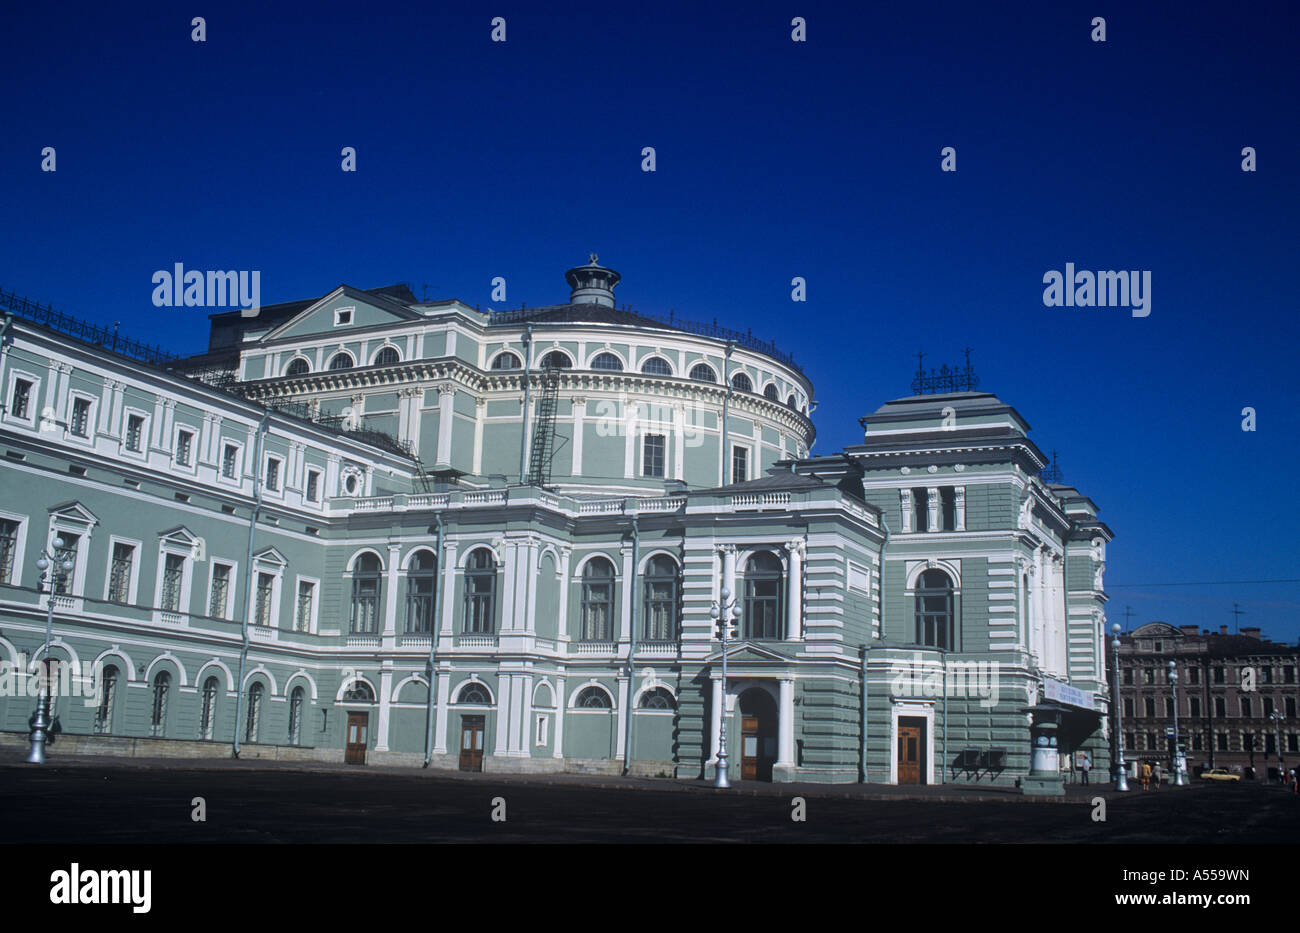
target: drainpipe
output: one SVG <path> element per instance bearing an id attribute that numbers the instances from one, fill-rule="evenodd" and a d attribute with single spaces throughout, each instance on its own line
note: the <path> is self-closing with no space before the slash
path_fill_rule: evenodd
<path id="1" fill-rule="evenodd" d="M 435 582 L 433 612 L 430 623 L 429 678 L 429 690 L 426 717 L 426 746 L 423 767 L 429 767 L 433 752 L 434 728 L 434 701 L 436 682 L 436 648 L 439 631 L 442 582 L 446 577 L 442 572 L 442 562 L 444 558 L 442 546 L 443 529 L 440 512 L 433 512 L 433 518 L 435 529 L 435 565 L 438 578 Z"/>
<path id="2" fill-rule="evenodd" d="M 941 783 L 947 784 L 947 773 L 949 764 L 947 740 L 948 736 L 947 672 L 949 651 L 945 649 L 941 655 L 943 667 L 942 677 L 943 691 L 942 716 L 943 716 L 942 753 L 943 762 L 942 775 L 943 779 Z"/>
<path id="3" fill-rule="evenodd" d="M 524 355 L 524 369 L 523 376 L 524 390 L 523 401 L 521 449 L 520 464 L 520 484 L 523 485 L 527 479 L 527 462 L 529 427 L 529 419 L 531 356 L 531 322 L 526 327 L 522 339 Z"/>
<path id="4" fill-rule="evenodd" d="M 722 432 L 720 442 L 720 465 L 721 479 L 720 486 L 728 485 L 727 481 L 728 453 L 729 442 L 728 423 L 729 402 L 732 392 L 732 387 L 729 375 L 729 362 L 735 346 L 733 341 L 727 342 L 724 359 L 723 376 L 725 391 L 722 418 Z"/>
<path id="5" fill-rule="evenodd" d="M 242 712 L 243 684 L 249 646 L 251 605 L 255 576 L 253 566 L 253 556 L 256 527 L 262 506 L 261 468 L 265 433 L 271 414 L 270 410 L 265 410 L 259 422 L 256 436 L 253 481 L 255 502 L 249 525 L 246 571 L 248 578 L 244 591 L 245 596 L 242 624 L 242 638 L 238 678 L 232 756 L 237 759 L 240 753 L 239 731 Z"/>
<path id="6" fill-rule="evenodd" d="M 12 314 L 7 314 L 0 318 L 0 381 L 3 381 L 4 367 L 4 363 L 7 357 L 5 338 L 12 324 L 13 318 Z M 7 411 L 7 399 L 0 399 L 0 411 Z"/>
<path id="7" fill-rule="evenodd" d="M 638 514 L 632 513 L 633 558 L 631 579 L 626 583 L 631 589 L 631 627 L 627 669 L 628 680 L 627 707 L 625 711 L 625 745 L 623 775 L 629 775 L 632 756 L 632 731 L 635 706 L 634 697 L 635 688 L 633 659 L 636 645 L 638 589 L 636 585 L 638 578 L 639 552 L 639 535 Z"/>

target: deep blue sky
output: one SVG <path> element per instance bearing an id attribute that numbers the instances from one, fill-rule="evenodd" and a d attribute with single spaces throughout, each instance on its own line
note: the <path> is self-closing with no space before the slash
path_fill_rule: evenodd
<path id="1" fill-rule="evenodd" d="M 638 310 L 712 320 L 772 338 L 796 355 L 818 387 L 818 454 L 861 440 L 857 417 L 908 391 L 918 348 L 933 362 L 956 361 L 969 342 L 983 384 L 1024 413 L 1041 448 L 1058 449 L 1066 479 L 1094 498 L 1117 535 L 1109 554 L 1110 618 L 1218 627 L 1236 599 L 1269 635 L 1294 640 L 1300 632 L 1300 584 L 1156 587 L 1149 583 L 1298 578 L 1297 355 L 1299 8 L 1295 3 L 1131 4 L 710 4 L 227 4 L 26 5 L 0 13 L 0 286 L 185 352 L 205 346 L 206 310 L 152 308 L 150 275 L 160 268 L 261 269 L 264 303 L 320 295 L 341 282 L 367 288 L 398 281 L 487 306 L 492 276 L 507 278 L 510 306 L 565 301 L 562 272 L 594 251 L 625 276 L 618 297 Z M 1151 270 L 1153 312 L 1043 307 L 1042 275 L 1070 261 L 1080 268 Z M 506 16 L 508 42 L 489 42 L 489 19 Z M 807 278 L 809 302 L 791 304 L 790 279 Z M 191 16 L 207 17 L 207 43 L 190 42 Z M 341 147 L 358 149 L 358 173 L 340 172 Z M 956 147 L 958 172 L 939 172 L 941 147 Z M 39 172 L 42 147 L 56 147 L 58 173 Z M 807 18 L 809 42 L 791 43 L 789 21 Z M 1257 148 L 1259 172 L 1240 171 L 1242 146 Z M 1092 16 L 1107 17 L 1107 42 L 1090 42 Z M 657 148 L 657 173 L 640 171 L 641 147 Z M 1242 407 L 1257 408 L 1258 431 L 1241 431 Z"/>

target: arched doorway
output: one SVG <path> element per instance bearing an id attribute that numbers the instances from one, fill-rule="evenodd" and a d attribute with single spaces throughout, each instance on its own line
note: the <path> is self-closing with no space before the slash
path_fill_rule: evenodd
<path id="1" fill-rule="evenodd" d="M 773 765 L 776 761 L 778 748 L 778 713 L 776 703 L 768 692 L 760 688 L 751 688 L 740 694 L 739 701 L 742 721 L 741 736 L 741 780 L 771 781 Z"/>

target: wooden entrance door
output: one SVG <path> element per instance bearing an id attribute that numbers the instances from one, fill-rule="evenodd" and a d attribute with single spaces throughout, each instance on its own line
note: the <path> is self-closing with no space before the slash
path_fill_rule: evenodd
<path id="1" fill-rule="evenodd" d="M 485 716 L 463 716 L 462 721 L 462 735 L 459 762 L 459 771 L 479 772 L 483 771 L 483 748 L 485 728 Z"/>
<path id="2" fill-rule="evenodd" d="M 902 784 L 925 784 L 925 720 L 918 718 L 903 718 L 899 720 L 898 730 L 897 783 Z"/>
<path id="3" fill-rule="evenodd" d="M 740 699 L 742 717 L 741 740 L 741 780 L 771 781 L 773 768 L 777 755 L 777 710 L 770 696 L 764 690 L 752 689 L 743 694 Z"/>
<path id="4" fill-rule="evenodd" d="M 347 724 L 347 737 L 345 749 L 345 763 L 350 764 L 364 765 L 368 736 L 368 713 L 348 711 Z"/>

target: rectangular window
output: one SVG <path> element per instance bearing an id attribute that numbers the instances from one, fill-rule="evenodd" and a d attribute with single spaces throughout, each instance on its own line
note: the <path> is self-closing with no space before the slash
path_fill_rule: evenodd
<path id="1" fill-rule="evenodd" d="M 1222 666 L 1215 666 L 1213 674 L 1213 682 L 1216 684 L 1223 684 L 1225 681 L 1225 668 Z"/>
<path id="2" fill-rule="evenodd" d="M 142 452 L 142 436 L 144 424 L 144 419 L 141 415 L 128 415 L 126 435 L 126 449 L 132 452 Z"/>
<path id="3" fill-rule="evenodd" d="M 1133 668 L 1123 668 L 1123 683 L 1126 685 L 1131 685 L 1134 683 Z"/>
<path id="4" fill-rule="evenodd" d="M 1134 714 L 1134 704 L 1132 698 L 1125 698 L 1123 701 L 1123 714 L 1131 718 Z"/>
<path id="5" fill-rule="evenodd" d="M 1215 717 L 1226 718 L 1226 705 L 1224 697 L 1216 697 L 1214 701 Z"/>
<path id="6" fill-rule="evenodd" d="M 173 612 L 180 612 L 185 556 L 176 554 L 166 554 L 165 556 L 161 596 L 161 607 L 164 611 Z"/>
<path id="7" fill-rule="evenodd" d="M 178 431 L 175 454 L 175 462 L 179 465 L 188 467 L 191 463 L 191 456 L 194 436 L 192 432 L 182 430 Z"/>
<path id="8" fill-rule="evenodd" d="M 1189 697 L 1189 705 L 1190 715 L 1193 717 L 1198 717 L 1201 715 L 1200 704 L 1200 699 L 1197 697 Z"/>
<path id="9" fill-rule="evenodd" d="M 929 503 L 928 488 L 919 487 L 912 490 L 912 497 L 914 506 L 915 526 L 916 532 L 925 532 L 933 530 L 929 526 Z"/>
<path id="10" fill-rule="evenodd" d="M 734 484 L 744 482 L 749 478 L 748 457 L 748 449 L 740 446 L 734 446 L 732 460 L 732 477 L 731 482 Z"/>
<path id="11" fill-rule="evenodd" d="M 547 744 L 549 716 L 544 715 L 537 716 L 536 741 L 536 746 L 544 746 Z"/>
<path id="12" fill-rule="evenodd" d="M 1284 698 L 1285 708 L 1285 716 L 1289 719 L 1294 719 L 1296 715 L 1296 698 L 1289 696 Z"/>
<path id="13" fill-rule="evenodd" d="M 19 523 L 15 521 L 0 519 L 0 584 L 9 584 L 14 582 L 14 565 L 18 539 Z"/>
<path id="14" fill-rule="evenodd" d="M 1266 684 L 1273 684 L 1273 667 L 1267 665 L 1261 667 L 1261 683 Z"/>
<path id="15" fill-rule="evenodd" d="M 305 496 L 307 501 L 315 503 L 320 501 L 320 482 L 321 472 L 313 470 L 307 470 L 306 492 Z"/>
<path id="16" fill-rule="evenodd" d="M 1172 697 L 1165 697 L 1164 708 L 1164 716 L 1171 718 L 1174 714 L 1174 701 Z"/>
<path id="17" fill-rule="evenodd" d="M 73 402 L 72 415 L 70 422 L 70 430 L 73 435 L 84 438 L 89 438 L 89 419 L 91 403 L 88 399 L 80 398 L 75 398 Z"/>
<path id="18" fill-rule="evenodd" d="M 1261 699 L 1263 707 L 1262 714 L 1265 718 L 1272 716 L 1274 709 L 1274 705 L 1273 698 L 1269 697 L 1265 697 Z"/>
<path id="19" fill-rule="evenodd" d="M 80 541 L 80 535 L 59 531 L 57 536 L 62 538 L 65 544 L 65 551 L 66 559 L 72 561 L 74 569 L 65 576 L 56 577 L 56 594 L 68 594 L 74 582 L 78 558 L 78 552 Z"/>
<path id="20" fill-rule="evenodd" d="M 1154 668 L 1145 668 L 1143 672 L 1143 683 L 1150 685 L 1155 683 Z"/>
<path id="21" fill-rule="evenodd" d="M 1154 643 L 1154 652 L 1162 652 L 1163 649 L 1162 642 L 1157 639 Z"/>
<path id="22" fill-rule="evenodd" d="M 942 530 L 949 531 L 955 530 L 956 502 L 954 487 L 940 487 L 941 513 Z"/>
<path id="23" fill-rule="evenodd" d="M 214 563 L 208 614 L 212 618 L 225 619 L 231 573 L 231 566 L 226 564 Z"/>
<path id="24" fill-rule="evenodd" d="M 237 461 L 239 449 L 236 445 L 226 443 L 223 448 L 222 463 L 221 471 L 224 478 L 231 479 L 236 479 Z"/>
<path id="25" fill-rule="evenodd" d="M 110 573 L 110 582 L 108 598 L 109 602 L 125 603 L 129 601 L 130 586 L 135 550 L 134 546 L 120 542 L 114 542 Z"/>
<path id="26" fill-rule="evenodd" d="M 299 581 L 294 627 L 295 632 L 310 632 L 314 595 L 314 583 L 307 581 Z"/>
<path id="27" fill-rule="evenodd" d="M 1190 666 L 1187 671 L 1188 681 L 1189 684 L 1199 684 L 1200 680 L 1199 677 L 1200 669 L 1194 666 Z"/>
<path id="28" fill-rule="evenodd" d="M 1228 735 L 1221 732 L 1217 734 L 1217 747 L 1219 751 L 1228 751 Z"/>
<path id="29" fill-rule="evenodd" d="M 270 627 L 272 620 L 271 616 L 274 581 L 274 574 L 259 572 L 257 583 L 255 624 L 265 627 Z"/>
<path id="30" fill-rule="evenodd" d="M 1300 750 L 1300 744 L 1298 744 L 1299 737 L 1294 733 L 1289 733 L 1287 737 L 1287 751 L 1294 752 Z"/>
<path id="31" fill-rule="evenodd" d="M 648 434 L 644 436 L 643 447 L 643 475 L 649 477 L 665 477 L 665 435 Z"/>
<path id="32" fill-rule="evenodd" d="M 1241 716 L 1244 718 L 1252 718 L 1252 703 L 1250 698 L 1246 697 L 1242 697 L 1240 700 L 1240 704 Z"/>
<path id="33" fill-rule="evenodd" d="M 1295 683 L 1295 668 L 1292 666 L 1285 666 L 1283 669 L 1283 683 L 1287 684 L 1291 684 Z"/>
<path id="34" fill-rule="evenodd" d="M 265 482 L 266 488 L 272 491 L 279 491 L 281 461 L 276 458 L 268 458 L 266 471 Z"/>
<path id="35" fill-rule="evenodd" d="M 29 417 L 30 399 L 33 383 L 24 379 L 15 379 L 10 407 L 10 414 L 15 417 L 25 419 Z"/>
<path id="36" fill-rule="evenodd" d="M 1203 737 L 1201 733 L 1194 733 L 1192 736 L 1192 751 L 1203 751 Z"/>
<path id="37" fill-rule="evenodd" d="M 1146 717 L 1154 717 L 1155 713 L 1155 703 L 1154 698 L 1148 697 L 1144 699 L 1144 713 Z"/>

